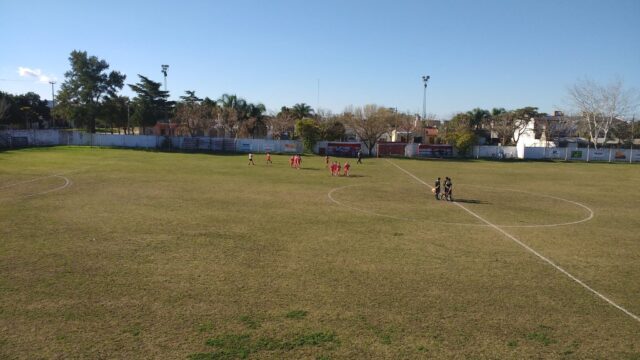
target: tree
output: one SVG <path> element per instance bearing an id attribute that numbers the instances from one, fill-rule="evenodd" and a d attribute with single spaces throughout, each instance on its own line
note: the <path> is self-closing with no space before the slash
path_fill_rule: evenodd
<path id="1" fill-rule="evenodd" d="M 476 108 L 466 113 L 470 116 L 469 117 L 471 130 L 477 131 L 481 129 L 483 124 L 486 124 L 487 120 L 491 118 L 491 113 L 487 110 L 479 108 Z"/>
<path id="2" fill-rule="evenodd" d="M 340 140 L 345 136 L 346 130 L 344 124 L 338 119 L 334 117 L 330 118 L 320 122 L 319 125 L 320 134 L 319 135 L 320 139 L 331 141 L 336 141 Z"/>
<path id="3" fill-rule="evenodd" d="M 173 103 L 168 100 L 170 92 L 161 90 L 161 83 L 153 81 L 146 77 L 139 74 L 139 82 L 135 84 L 127 84 L 136 95 L 133 100 L 134 109 L 132 119 L 135 123 L 143 128 L 143 134 L 146 128 L 154 126 L 159 121 L 163 119 L 168 119 L 168 113 Z"/>
<path id="4" fill-rule="evenodd" d="M 472 130 L 473 119 L 470 113 L 458 113 L 449 121 L 444 126 L 445 138 L 447 142 L 455 147 L 460 155 L 465 155 L 475 142 L 476 138 Z"/>
<path id="5" fill-rule="evenodd" d="M 246 108 L 246 115 L 245 121 L 242 122 L 240 128 L 240 135 L 247 137 L 266 136 L 267 126 L 265 120 L 265 114 L 266 108 L 262 103 L 255 104 L 251 103 L 247 103 Z"/>
<path id="6" fill-rule="evenodd" d="M 303 141 L 304 149 L 309 152 L 312 152 L 314 146 L 318 140 L 320 133 L 320 129 L 315 120 L 309 118 L 305 118 L 297 121 L 295 127 L 296 135 L 300 137 Z"/>
<path id="7" fill-rule="evenodd" d="M 596 149 L 598 148 L 598 139 L 601 138 L 606 142 L 612 125 L 615 119 L 623 119 L 637 108 L 638 104 L 638 97 L 636 91 L 625 89 L 622 80 L 617 80 L 606 86 L 600 85 L 589 79 L 584 79 L 577 82 L 568 89 L 569 100 L 571 104 L 580 115 L 583 126 L 586 130 L 591 141 Z"/>
<path id="8" fill-rule="evenodd" d="M 17 95 L 13 95 L 8 93 L 0 92 L 0 124 L 11 125 L 17 127 L 21 127 L 30 128 L 36 124 L 35 126 L 40 127 L 47 121 L 51 121 L 51 113 L 47 101 L 41 99 L 39 95 L 33 92 Z"/>
<path id="9" fill-rule="evenodd" d="M 283 106 L 279 112 L 276 115 L 271 117 L 269 121 L 269 125 L 274 136 L 279 139 L 285 134 L 290 134 L 294 131 L 295 125 L 295 119 L 290 107 Z"/>
<path id="10" fill-rule="evenodd" d="M 521 136 L 526 132 L 529 125 L 536 118 L 547 114 L 538 113 L 538 107 L 525 107 L 511 111 L 512 115 L 511 118 L 513 119 L 512 123 L 513 127 L 513 132 L 511 138 L 513 139 L 513 143 L 517 144 Z"/>
<path id="11" fill-rule="evenodd" d="M 124 129 L 126 134 L 127 120 L 127 105 L 129 101 L 129 97 L 119 96 L 114 97 L 106 97 L 103 102 L 103 105 L 97 119 L 97 123 L 101 123 L 102 126 L 109 128 L 111 133 L 113 133 L 113 128 Z"/>
<path id="12" fill-rule="evenodd" d="M 369 155 L 372 155 L 372 150 L 384 133 L 388 132 L 393 120 L 393 113 L 388 108 L 380 107 L 374 104 L 370 104 L 362 107 L 349 108 L 344 112 L 342 117 L 344 124 L 356 134 L 360 140 L 365 143 L 369 150 Z"/>
<path id="13" fill-rule="evenodd" d="M 85 126 L 89 132 L 95 132 L 96 124 L 96 118 L 100 113 L 103 99 L 108 96 L 115 97 L 118 90 L 123 87 L 126 76 L 116 71 L 107 72 L 109 65 L 105 60 L 101 60 L 94 56 L 88 56 L 87 52 L 75 50 L 71 52 L 69 59 L 72 68 L 65 73 L 65 80 L 61 86 L 58 95 L 55 112 L 59 116 L 73 119 L 76 125 Z"/>
<path id="14" fill-rule="evenodd" d="M 312 117 L 314 114 L 313 108 L 305 103 L 299 103 L 294 105 L 291 109 L 292 114 L 294 117 L 294 119 L 299 120 L 305 118 Z"/>
<path id="15" fill-rule="evenodd" d="M 393 109 L 389 109 L 391 113 L 392 124 L 396 130 L 409 134 L 413 133 L 422 123 L 419 123 L 416 116 L 405 113 L 398 113 Z M 410 142 L 411 140 L 409 135 L 407 135 L 407 142 Z"/>
<path id="16" fill-rule="evenodd" d="M 188 95 L 186 101 L 181 102 L 176 105 L 176 108 L 174 118 L 179 127 L 180 132 L 193 136 L 203 135 L 207 130 L 213 126 L 216 117 L 218 113 L 218 107 L 213 102 L 198 101 Z M 194 96 L 196 94 L 190 94 Z M 180 97 L 184 99 L 186 97 Z"/>
<path id="17" fill-rule="evenodd" d="M 186 90 L 184 95 L 179 97 L 182 101 L 183 102 L 188 104 L 199 103 L 203 101 L 203 99 L 199 98 L 195 95 L 195 91 Z"/>
<path id="18" fill-rule="evenodd" d="M 246 119 L 247 103 L 244 99 L 240 98 L 234 94 L 223 94 L 217 101 L 220 111 L 221 124 L 225 131 L 225 136 L 228 134 L 234 134 L 237 138 L 239 128 Z"/>

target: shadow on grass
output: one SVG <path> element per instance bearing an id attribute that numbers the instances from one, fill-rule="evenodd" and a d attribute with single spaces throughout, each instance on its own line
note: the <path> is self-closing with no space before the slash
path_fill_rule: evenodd
<path id="1" fill-rule="evenodd" d="M 469 199 L 455 199 L 454 202 L 462 203 L 475 204 L 490 204 L 489 202 L 481 200 Z"/>

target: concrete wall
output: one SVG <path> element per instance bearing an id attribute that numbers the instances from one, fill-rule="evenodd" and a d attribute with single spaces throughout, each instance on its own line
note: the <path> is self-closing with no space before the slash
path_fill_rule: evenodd
<path id="1" fill-rule="evenodd" d="M 504 159 L 508 159 L 517 158 L 516 147 L 514 146 L 474 146 L 472 151 L 473 157 L 478 158 L 487 158 Z"/>
<path id="2" fill-rule="evenodd" d="M 76 131 L 50 130 L 13 130 L 0 132 L 7 138 L 18 138 L 15 143 L 26 141 L 26 146 L 45 146 L 64 145 L 118 147 L 133 148 L 155 149 L 165 147 L 190 151 L 243 152 L 301 153 L 303 149 L 300 141 L 288 140 L 241 139 L 229 139 L 202 137 L 170 137 L 170 143 L 165 142 L 167 138 L 163 136 L 145 135 L 95 134 Z"/>
<path id="3" fill-rule="evenodd" d="M 93 134 L 77 131 L 53 130 L 18 130 L 0 131 L 3 141 L 0 145 L 4 144 L 4 139 L 9 139 L 14 146 L 22 142 L 26 146 L 43 146 L 66 145 L 116 147 L 154 149 L 168 147 L 165 136 L 143 135 Z M 626 162 L 640 163 L 640 149 L 606 149 L 596 150 L 589 148 L 526 147 L 519 151 L 513 146 L 474 146 L 471 156 L 477 158 L 510 159 L 516 158 L 533 159 L 545 159 L 575 161 Z M 292 140 L 246 139 L 212 138 L 208 137 L 171 137 L 170 142 L 171 148 L 187 151 L 235 152 L 246 153 L 250 152 L 261 153 L 265 152 L 294 154 L 303 152 L 303 146 L 300 141 Z M 408 144 L 405 148 L 405 157 L 418 157 L 418 144 Z M 323 141 L 316 144 L 313 152 L 318 153 L 320 147 L 327 147 L 328 142 Z M 363 155 L 368 155 L 368 148 L 361 142 Z M 371 155 L 375 156 L 375 148 Z"/>

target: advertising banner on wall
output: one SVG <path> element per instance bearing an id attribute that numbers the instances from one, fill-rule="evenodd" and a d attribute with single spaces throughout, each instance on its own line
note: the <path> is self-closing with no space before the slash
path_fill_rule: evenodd
<path id="1" fill-rule="evenodd" d="M 422 157 L 449 157 L 453 156 L 453 145 L 441 145 L 425 144 L 421 144 L 418 149 L 418 155 Z"/>
<path id="2" fill-rule="evenodd" d="M 608 151 L 600 150 L 592 150 L 590 153 L 590 160 L 596 160 L 601 161 L 608 160 Z"/>
<path id="3" fill-rule="evenodd" d="M 361 143 L 347 143 L 333 142 L 329 142 L 327 145 L 326 154 L 336 156 L 355 157 L 361 149 Z"/>
<path id="4" fill-rule="evenodd" d="M 615 150 L 614 155 L 614 160 L 617 161 L 624 161 L 628 160 L 628 159 L 624 150 Z"/>
<path id="5" fill-rule="evenodd" d="M 582 159 L 583 155 L 583 151 L 579 150 L 574 150 L 572 151 L 571 152 L 571 159 Z"/>
<path id="6" fill-rule="evenodd" d="M 295 143 L 287 143 L 283 144 L 283 152 L 288 153 L 296 153 L 297 151 L 297 147 Z"/>
<path id="7" fill-rule="evenodd" d="M 633 149 L 631 157 L 633 162 L 640 162 L 640 150 Z"/>
<path id="8" fill-rule="evenodd" d="M 240 151 L 243 152 L 250 152 L 251 150 L 251 143 L 249 142 L 241 142 L 240 145 Z"/>
<path id="9" fill-rule="evenodd" d="M 564 158 L 565 152 L 566 151 L 560 151 L 559 149 L 555 149 L 549 149 L 547 155 L 547 157 L 553 159 L 557 159 Z"/>
<path id="10" fill-rule="evenodd" d="M 405 143 L 404 143 L 381 142 L 377 144 L 377 156 L 405 156 L 405 148 L 407 144 Z"/>

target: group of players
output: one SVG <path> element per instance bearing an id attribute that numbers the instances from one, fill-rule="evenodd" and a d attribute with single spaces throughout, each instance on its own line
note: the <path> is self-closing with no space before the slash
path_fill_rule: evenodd
<path id="1" fill-rule="evenodd" d="M 442 200 L 453 201 L 453 185 L 451 180 L 449 177 L 445 177 L 444 186 L 444 193 L 441 192 L 441 179 L 439 176 L 435 182 L 435 185 L 432 191 L 435 195 L 435 200 Z"/>
<path id="2" fill-rule="evenodd" d="M 330 156 L 325 156 L 325 167 L 329 169 L 332 176 L 341 176 L 340 172 L 341 172 L 342 168 L 344 172 L 342 176 L 349 176 L 349 173 L 351 165 L 346 160 L 343 167 L 341 166 L 340 162 L 338 162 L 334 161 L 329 164 L 330 160 Z"/>
<path id="3" fill-rule="evenodd" d="M 339 162 L 334 161 L 329 165 L 330 160 L 329 156 L 326 156 L 325 159 L 326 168 L 329 169 L 332 176 L 341 176 L 341 169 L 343 172 L 342 176 L 349 176 L 349 173 L 351 165 L 346 160 L 343 167 Z M 301 164 L 302 158 L 300 154 L 296 154 L 289 159 L 290 167 L 297 169 L 301 169 Z M 267 165 L 273 164 L 271 157 L 271 155 L 268 151 L 265 155 Z M 253 153 L 248 153 L 248 165 L 255 165 L 253 158 Z M 361 156 L 358 159 L 361 164 Z"/>

